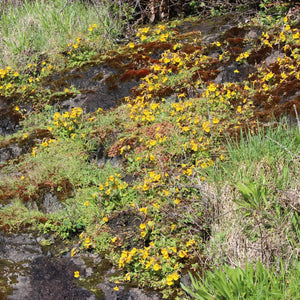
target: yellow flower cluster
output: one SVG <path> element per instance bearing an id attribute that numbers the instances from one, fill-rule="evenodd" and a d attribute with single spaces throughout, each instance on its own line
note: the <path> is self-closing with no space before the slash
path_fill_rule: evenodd
<path id="1" fill-rule="evenodd" d="M 139 249 L 134 247 L 129 251 L 124 251 L 123 250 L 118 262 L 119 268 L 134 269 L 136 265 L 143 266 L 141 267 L 145 270 L 151 269 L 156 272 L 154 276 L 161 280 L 162 284 L 170 286 L 176 281 L 180 278 L 179 271 L 182 266 L 181 262 L 189 257 L 189 254 L 193 252 L 193 247 L 196 243 L 194 239 L 191 239 L 186 242 L 184 249 L 179 249 L 175 246 L 164 247 L 162 248 L 156 247 L 154 243 L 150 242 L 149 246 Z M 147 224 L 143 223 L 139 225 L 142 231 L 150 224 L 153 228 L 154 224 L 151 220 Z M 127 273 L 124 278 L 125 282 L 126 281 L 130 280 L 130 273 Z"/>
<path id="2" fill-rule="evenodd" d="M 47 147 L 52 143 L 58 141 L 54 139 L 44 139 L 42 143 L 41 142 L 41 146 L 46 147 Z"/>
<path id="3" fill-rule="evenodd" d="M 166 173 L 164 174 L 163 175 L 157 172 L 153 171 L 149 171 L 144 177 L 143 182 L 136 186 L 134 188 L 141 191 L 146 191 L 150 189 L 150 188 L 155 189 L 155 187 L 164 183 L 165 182 L 165 178 L 168 177 Z"/>
<path id="4" fill-rule="evenodd" d="M 82 39 L 79 35 L 76 39 L 76 42 L 72 44 L 73 43 L 68 43 L 67 46 L 69 49 L 70 50 L 66 53 L 69 55 L 71 55 L 75 49 L 75 51 L 77 50 L 82 43 Z M 91 27 L 92 29 L 94 28 L 92 27 Z"/>
<path id="5" fill-rule="evenodd" d="M 94 24 L 90 25 L 92 24 L 89 25 L 88 29 L 91 33 L 94 29 L 97 29 L 99 27 L 95 22 Z"/>
<path id="6" fill-rule="evenodd" d="M 168 40 L 168 38 L 172 37 L 172 33 L 168 32 L 164 32 L 168 29 L 166 25 L 158 25 L 156 28 L 150 29 L 150 27 L 139 28 L 137 33 L 136 36 L 140 38 L 141 42 L 147 41 L 148 42 L 157 40 L 161 42 L 167 42 Z"/>
<path id="7" fill-rule="evenodd" d="M 128 186 L 128 184 L 120 179 L 120 176 L 122 176 L 118 173 L 114 173 L 114 175 L 110 175 L 106 180 L 104 184 L 100 183 L 99 185 L 99 189 L 101 192 L 100 196 L 105 197 L 110 196 L 111 198 L 118 195 L 120 196 L 122 195 L 122 191 L 126 189 Z"/>
<path id="8" fill-rule="evenodd" d="M 287 83 L 293 80 L 300 80 L 300 56 L 297 51 L 291 49 L 291 53 L 284 55 L 284 57 L 278 57 L 277 62 L 280 72 L 277 71 L 275 72 L 268 70 L 264 70 L 261 68 L 258 69 L 259 72 L 258 77 L 259 80 L 255 81 L 256 86 L 259 93 L 266 94 L 270 93 L 273 90 L 277 88 L 279 84 Z M 250 79 L 254 76 L 252 75 Z"/>
<path id="9" fill-rule="evenodd" d="M 61 132 L 65 135 L 74 137 L 74 133 L 77 128 L 79 127 L 82 114 L 82 108 L 78 107 L 74 107 L 76 108 L 72 108 L 71 112 L 66 111 L 66 112 L 62 114 L 59 112 L 54 113 L 53 118 L 54 119 L 53 123 L 56 127 L 56 128 L 61 130 Z"/>
<path id="10" fill-rule="evenodd" d="M 11 73 L 11 68 L 9 65 L 8 67 L 4 69 L 0 69 L 0 78 L 3 79 L 7 76 L 9 76 Z M 16 76 L 18 76 L 17 74 Z"/>
<path id="11" fill-rule="evenodd" d="M 130 113 L 130 118 L 134 120 L 135 121 L 140 121 L 144 123 L 144 124 L 149 123 L 155 121 L 155 115 L 160 112 L 160 104 L 158 103 L 145 101 L 145 97 L 143 96 L 137 96 L 134 100 L 132 104 L 131 103 L 126 106 L 130 110 L 129 115 Z M 149 94 L 148 97 L 149 99 Z"/>
<path id="12" fill-rule="evenodd" d="M 284 26 L 283 24 L 283 28 L 279 34 L 278 34 L 274 37 L 265 32 L 262 33 L 262 35 L 261 40 L 263 45 L 273 48 L 272 47 L 279 44 L 280 43 L 288 43 L 300 46 L 300 33 L 298 28 L 295 28 L 291 29 L 291 27 L 288 23 L 289 21 L 287 17 L 286 16 L 283 20 Z"/>
<path id="13" fill-rule="evenodd" d="M 251 50 L 247 50 L 249 51 L 243 52 L 236 58 L 236 62 L 245 62 L 248 57 L 250 56 Z"/>

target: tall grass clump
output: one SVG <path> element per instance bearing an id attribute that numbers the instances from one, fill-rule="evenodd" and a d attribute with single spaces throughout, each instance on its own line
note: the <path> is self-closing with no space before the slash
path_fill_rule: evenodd
<path id="1" fill-rule="evenodd" d="M 117 6 L 109 1 L 102 1 L 92 4 L 82 1 L 64 1 L 56 0 L 50 1 L 40 0 L 32 1 L 26 0 L 18 2 L 18 5 L 8 4 L 0 10 L 0 65 L 5 66 L 10 65 L 19 66 L 30 62 L 44 53 L 50 54 L 55 54 L 62 50 L 70 43 L 80 36 L 91 36 L 93 33 L 93 40 L 97 47 L 104 50 L 111 46 L 116 38 L 121 34 L 124 23 L 129 15 L 130 11 L 125 4 Z"/>
<path id="2" fill-rule="evenodd" d="M 211 238 L 206 247 L 209 271 L 202 276 L 191 276 L 191 283 L 189 287 L 184 285 L 181 287 L 194 299 L 297 299 L 300 279 L 299 266 L 300 228 L 299 202 L 300 196 L 300 162 L 299 157 L 300 143 L 299 128 L 290 124 L 285 120 L 271 124 L 258 126 L 256 134 L 242 132 L 237 139 L 233 138 L 228 139 L 226 149 L 227 161 L 220 164 L 216 164 L 209 174 L 209 180 L 215 188 L 217 196 L 211 204 L 215 212 Z"/>
<path id="3" fill-rule="evenodd" d="M 215 269 L 214 271 L 208 271 L 206 277 L 202 279 L 198 279 L 190 275 L 191 281 L 192 283 L 190 288 L 182 284 L 182 288 L 194 299 L 204 300 L 217 299 L 233 299 L 231 300 L 242 299 L 298 299 L 299 281 L 300 274 L 299 263 L 287 272 L 281 267 L 278 273 L 274 268 L 270 269 L 265 268 L 262 263 L 258 262 L 256 265 L 252 263 L 243 268 L 238 267 L 234 268 L 226 265 L 222 268 Z"/>

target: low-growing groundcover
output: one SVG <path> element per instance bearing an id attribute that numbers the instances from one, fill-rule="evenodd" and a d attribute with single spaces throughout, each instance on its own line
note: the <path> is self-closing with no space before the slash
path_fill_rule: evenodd
<path id="1" fill-rule="evenodd" d="M 300 230 L 299 225 L 299 154 L 300 128 L 298 115 L 299 109 L 299 25 L 294 15 L 278 18 L 276 27 L 271 16 L 251 19 L 251 27 L 236 26 L 214 42 L 203 41 L 200 31 L 181 33 L 178 21 L 139 28 L 133 40 L 109 52 L 86 55 L 91 36 L 98 24 L 90 24 L 88 37 L 79 36 L 66 47 L 64 64 L 69 68 L 105 63 L 118 69 L 119 73 L 106 81 L 111 85 L 135 79 L 140 81 L 115 109 L 87 113 L 80 106 L 64 111 L 52 102 L 70 98 L 79 91 L 74 87 L 56 86 L 54 91 L 44 84 L 60 67 L 49 61 L 28 65 L 23 71 L 7 66 L 1 70 L 1 96 L 11 101 L 17 95 L 21 95 L 18 103 L 12 102 L 13 111 L 22 121 L 22 129 L 12 135 L 0 139 L 1 149 L 27 149 L 20 155 L 13 155 L 1 164 L 0 200 L 3 204 L 0 215 L 1 230 L 8 231 L 33 230 L 50 238 L 43 243 L 51 242 L 50 236 L 65 240 L 70 256 L 77 256 L 84 252 L 94 252 L 110 260 L 118 271 L 111 277 L 117 293 L 120 286 L 128 283 L 157 290 L 166 298 L 187 297 L 249 299 L 254 295 L 263 298 L 294 299 L 299 286 L 299 268 L 296 262 L 299 255 Z M 224 66 L 232 70 L 231 81 L 216 78 Z M 270 294 L 258 295 L 261 282 L 268 282 Z M 205 279 L 193 280 L 190 288 L 188 282 L 190 272 Z M 252 74 L 242 74 L 247 67 L 253 70 Z M 257 285 L 257 294 L 248 292 Z"/>

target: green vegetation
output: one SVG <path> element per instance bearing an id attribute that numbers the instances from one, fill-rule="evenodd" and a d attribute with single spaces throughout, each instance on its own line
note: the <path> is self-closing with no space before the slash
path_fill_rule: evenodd
<path id="1" fill-rule="evenodd" d="M 97 2 L 97 6 L 93 6 L 89 5 L 83 1 L 62 1 L 58 0 L 48 1 L 35 1 L 25 0 L 19 5 L 9 5 L 1 10 L 0 23 L 1 50 L 0 55 L 1 59 L 0 64 L 5 67 L 9 65 L 20 67 L 46 60 L 60 52 L 65 51 L 67 45 L 72 45 L 71 49 L 76 50 L 82 37 L 85 37 L 88 41 L 86 50 L 91 56 L 97 49 L 106 50 L 112 47 L 115 41 L 121 34 L 125 23 L 121 20 L 126 17 L 127 22 L 130 17 L 130 8 L 125 4 L 118 6 L 108 1 Z M 77 43 L 72 42 L 77 39 Z"/>
<path id="2" fill-rule="evenodd" d="M 274 267 L 270 270 L 266 269 L 261 263 L 257 263 L 255 268 L 253 264 L 247 265 L 243 268 L 233 268 L 226 265 L 221 268 L 216 269 L 214 272 L 208 271 L 206 274 L 205 281 L 197 280 L 191 276 L 193 290 L 190 289 L 184 286 L 182 287 L 195 299 L 207 300 L 216 299 L 297 299 L 299 286 L 299 261 L 295 267 L 287 272 L 286 271 L 281 264 L 279 273 Z"/>
<path id="3" fill-rule="evenodd" d="M 5 231 L 33 230 L 40 234 L 66 241 L 72 257 L 88 250 L 110 260 L 118 271 L 110 279 L 117 284 L 131 283 L 142 287 L 153 288 L 169 299 L 191 296 L 198 299 L 294 299 L 299 288 L 299 264 L 294 263 L 299 257 L 300 235 L 299 220 L 300 174 L 299 161 L 300 139 L 297 121 L 298 101 L 282 103 L 278 95 L 294 96 L 299 86 L 300 74 L 300 58 L 299 53 L 300 33 L 293 16 L 268 16 L 266 8 L 262 16 L 257 16 L 249 22 L 260 32 L 254 41 L 249 37 L 238 37 L 245 28 L 236 27 L 236 36 L 204 44 L 200 32 L 180 33 L 176 26 L 185 22 L 176 21 L 139 28 L 132 40 L 105 52 L 98 46 L 112 47 L 114 38 L 120 34 L 123 24 L 113 17 L 100 24 L 98 19 L 107 17 L 105 8 L 101 16 L 91 7 L 76 1 L 65 6 L 59 1 L 25 1 L 23 9 L 9 8 L 1 18 L 2 35 L 6 43 L 3 52 L 9 64 L 0 69 L 0 96 L 11 103 L 12 115 L 21 118 L 23 127 L 18 132 L 0 139 L 1 149 L 16 143 L 26 149 L 25 153 L 0 165 L 0 198 L 3 205 L 0 211 L 0 228 Z M 117 107 L 105 111 L 100 108 L 88 114 L 80 106 L 64 111 L 56 104 L 81 92 L 74 87 L 62 85 L 51 86 L 51 77 L 64 72 L 97 64 L 104 64 L 122 71 L 109 79 L 120 84 L 134 79 L 140 80 L 130 94 Z M 235 65 L 234 74 L 238 74 L 243 66 L 258 64 L 257 69 L 243 80 L 223 83 L 213 83 L 221 66 Z M 29 35 L 21 42 L 22 32 L 4 30 L 20 22 L 34 27 L 37 32 L 35 39 Z M 273 62 L 267 65 L 262 63 L 269 55 L 279 49 L 280 53 Z M 191 286 L 183 285 L 182 280 L 189 272 L 193 273 Z M 31 24 L 25 11 L 39 17 Z M 125 15 L 115 8 L 116 16 Z M 45 40 L 46 35 L 53 37 L 53 41 Z M 53 206 L 46 205 L 50 196 Z M 14 62 L 21 59 L 22 68 Z M 35 55 L 28 55 L 28 49 L 33 51 Z"/>

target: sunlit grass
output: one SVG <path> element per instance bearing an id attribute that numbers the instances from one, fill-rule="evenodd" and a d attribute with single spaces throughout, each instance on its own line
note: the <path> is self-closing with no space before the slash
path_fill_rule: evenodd
<path id="1" fill-rule="evenodd" d="M 95 43 L 104 50 L 111 46 L 115 38 L 121 33 L 123 24 L 119 21 L 119 16 L 124 13 L 124 7 L 113 8 L 112 4 L 106 3 L 99 3 L 95 6 L 87 4 L 82 1 L 74 1 L 70 2 L 54 0 L 55 1 L 25 1 L 15 6 L 7 4 L 7 8 L 3 10 L 0 17 L 1 57 L 0 65 L 4 67 L 8 65 L 15 66 L 25 65 L 41 59 L 44 60 L 50 55 L 57 54 L 65 48 L 68 43 L 72 43 L 79 36 L 84 36 L 93 35 Z"/>

